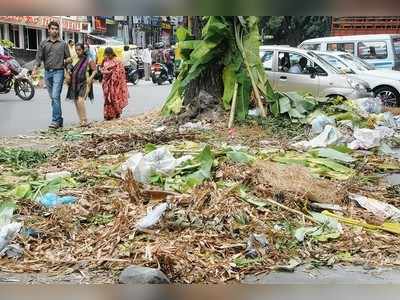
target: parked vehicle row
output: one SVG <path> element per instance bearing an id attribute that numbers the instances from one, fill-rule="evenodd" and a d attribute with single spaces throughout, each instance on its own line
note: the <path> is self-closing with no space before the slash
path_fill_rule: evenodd
<path id="1" fill-rule="evenodd" d="M 365 35 L 343 36 L 327 37 L 311 39 L 303 41 L 298 47 L 307 50 L 324 51 L 337 51 L 346 52 L 366 61 L 377 69 L 387 69 L 400 70 L 400 34 L 377 34 L 373 35 Z"/>

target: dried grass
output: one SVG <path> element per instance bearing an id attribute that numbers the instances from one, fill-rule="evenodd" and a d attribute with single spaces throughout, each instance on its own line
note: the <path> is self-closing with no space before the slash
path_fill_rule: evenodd
<path id="1" fill-rule="evenodd" d="M 339 204 L 343 198 L 337 186 L 331 181 L 313 177 L 307 168 L 299 165 L 283 165 L 276 163 L 264 161 L 258 161 L 256 165 L 257 182 L 261 184 L 270 186 L 274 194 L 281 193 L 293 193 L 299 197 L 312 202 Z"/>

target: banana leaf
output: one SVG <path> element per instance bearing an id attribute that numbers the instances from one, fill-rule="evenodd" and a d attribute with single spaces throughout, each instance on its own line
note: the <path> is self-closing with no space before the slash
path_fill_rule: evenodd
<path id="1" fill-rule="evenodd" d="M 350 163 L 356 161 L 353 157 L 348 154 L 340 152 L 334 149 L 328 148 L 322 148 L 320 149 L 316 149 L 309 151 L 309 153 L 315 156 L 321 157 L 323 158 L 327 158 L 341 162 L 346 163 Z"/>
<path id="2" fill-rule="evenodd" d="M 227 109 L 230 107 L 230 103 L 231 103 L 234 91 L 234 87 L 236 83 L 236 75 L 235 70 L 233 65 L 229 65 L 224 68 L 223 72 L 224 92 L 222 99 L 223 101 L 224 108 Z"/>
<path id="3" fill-rule="evenodd" d="M 242 76 L 239 76 L 238 81 L 239 83 L 238 88 L 237 99 L 237 103 L 235 115 L 237 120 L 242 121 L 246 119 L 248 113 L 249 107 L 250 98 L 252 87 L 252 85 L 250 79 L 242 74 Z"/>

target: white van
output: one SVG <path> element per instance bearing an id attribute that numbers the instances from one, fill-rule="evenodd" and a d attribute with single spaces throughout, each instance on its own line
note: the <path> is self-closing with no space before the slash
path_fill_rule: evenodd
<path id="1" fill-rule="evenodd" d="M 377 69 L 387 69 L 400 70 L 400 35 L 396 34 L 377 34 L 375 35 L 365 35 L 343 36 L 339 36 L 319 38 L 311 39 L 303 41 L 298 47 L 308 50 L 325 51 L 338 51 L 347 52 L 364 60 L 375 67 Z"/>

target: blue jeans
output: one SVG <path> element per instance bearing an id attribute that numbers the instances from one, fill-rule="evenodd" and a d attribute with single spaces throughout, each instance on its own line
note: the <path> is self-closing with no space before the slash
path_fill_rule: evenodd
<path id="1" fill-rule="evenodd" d="M 52 109 L 52 122 L 56 123 L 62 126 L 63 122 L 60 98 L 64 80 L 64 69 L 51 69 L 45 71 L 45 83 L 51 99 Z"/>

